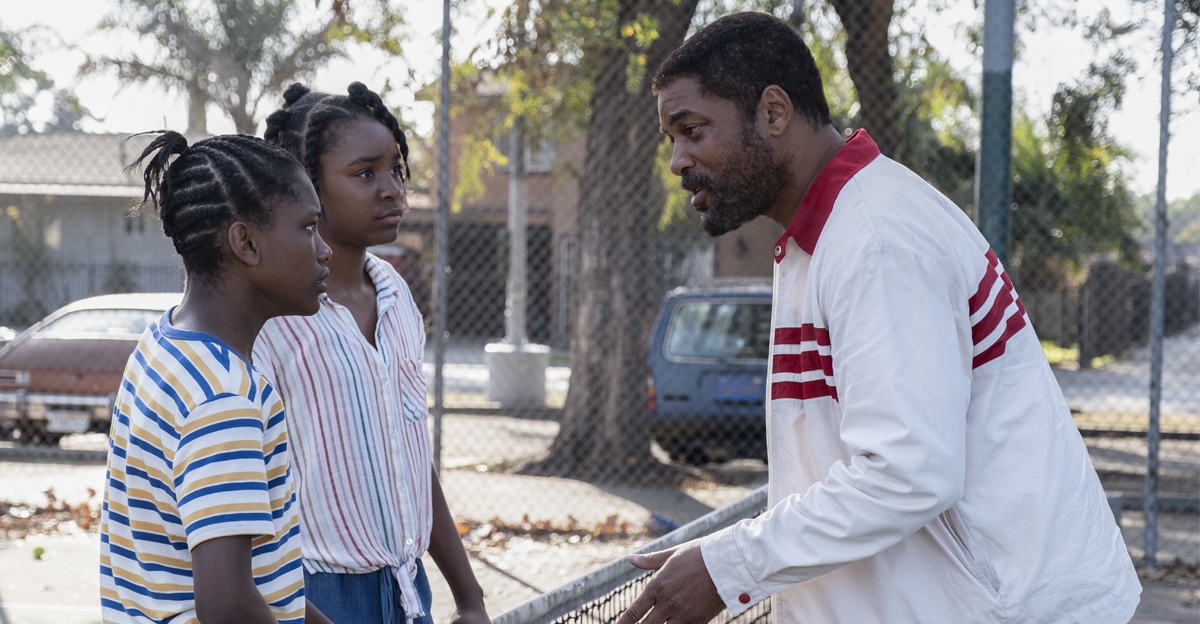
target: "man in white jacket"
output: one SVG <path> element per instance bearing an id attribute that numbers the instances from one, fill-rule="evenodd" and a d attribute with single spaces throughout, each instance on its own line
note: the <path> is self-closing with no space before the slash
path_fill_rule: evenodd
<path id="1" fill-rule="evenodd" d="M 735 615 L 770 597 L 776 623 L 1124 623 L 1134 615 L 1141 587 L 1083 443 L 1013 285 L 983 237 L 964 213 L 918 176 L 883 155 L 863 130 L 844 139 L 831 125 L 818 70 L 805 44 L 786 24 L 768 15 L 746 13 L 721 18 L 689 39 L 660 66 L 654 81 L 662 130 L 673 140 L 672 172 L 680 175 L 706 230 L 715 237 L 765 214 L 787 229 L 772 251 L 776 262 L 767 428 L 770 478 L 768 513 L 672 551 L 630 558 L 636 566 L 660 571 L 618 624 L 704 623 L 725 607 Z"/>

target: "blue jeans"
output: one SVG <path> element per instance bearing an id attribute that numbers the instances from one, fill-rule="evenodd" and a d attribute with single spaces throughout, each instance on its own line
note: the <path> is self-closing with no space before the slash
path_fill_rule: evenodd
<path id="1" fill-rule="evenodd" d="M 406 614 L 402 606 L 400 590 L 392 568 L 384 568 L 367 574 L 304 573 L 306 597 L 335 624 L 407 624 Z M 426 615 L 415 620 L 413 624 L 434 624 L 431 616 L 432 592 L 422 562 L 418 559 L 416 563 L 418 570 L 415 584 Z"/>

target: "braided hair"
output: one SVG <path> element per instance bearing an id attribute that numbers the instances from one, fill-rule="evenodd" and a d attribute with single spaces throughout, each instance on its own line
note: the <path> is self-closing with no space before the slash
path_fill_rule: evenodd
<path id="1" fill-rule="evenodd" d="M 165 232 L 181 256 L 188 278 L 213 279 L 219 274 L 222 259 L 223 237 L 230 224 L 238 220 L 262 226 L 271 225 L 274 200 L 283 197 L 299 197 L 302 167 L 291 154 L 271 143 L 248 135 L 224 135 L 207 138 L 189 146 L 186 138 L 178 132 L 165 131 L 158 134 L 128 170 L 133 170 L 145 163 L 143 174 L 145 187 L 142 205 L 152 205 L 156 210 Z"/>
<path id="2" fill-rule="evenodd" d="M 318 176 L 320 155 L 337 142 L 328 129 L 356 118 L 371 117 L 384 124 L 393 135 L 404 163 L 405 180 L 410 179 L 408 160 L 409 148 L 398 121 L 383 103 L 379 95 L 360 82 L 352 82 L 348 88 L 348 95 L 344 96 L 315 92 L 299 83 L 293 83 L 284 93 L 284 106 L 267 117 L 264 138 L 284 148 L 302 162 L 315 189 L 320 197 Z"/>

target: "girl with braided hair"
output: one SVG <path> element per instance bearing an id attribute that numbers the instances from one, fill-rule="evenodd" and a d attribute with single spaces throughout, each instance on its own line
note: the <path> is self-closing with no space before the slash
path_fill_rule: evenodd
<path id="1" fill-rule="evenodd" d="M 474 576 L 431 462 L 425 378 L 422 369 L 425 341 L 423 321 L 407 285 L 390 264 L 367 252 L 370 247 L 394 242 L 407 201 L 408 149 L 404 133 L 378 95 L 356 81 L 344 96 L 313 92 L 297 83 L 284 92 L 284 107 L 268 116 L 264 138 L 283 147 L 303 163 L 324 208 L 318 230 L 334 251 L 326 293 L 315 316 L 278 318 L 266 324 L 255 346 L 255 360 L 271 379 L 287 405 L 297 480 L 306 589 L 311 600 L 335 621 L 391 624 L 430 623 L 431 590 L 421 559 L 427 549 L 451 588 L 456 607 L 455 624 L 489 624 L 481 589 Z"/>
<path id="2" fill-rule="evenodd" d="M 131 168 L 144 166 L 145 203 L 157 209 L 164 229 L 182 258 L 186 276 L 184 298 L 147 329 L 129 360 L 115 401 L 101 527 L 101 592 L 103 621 L 124 624 L 152 622 L 331 623 L 319 610 L 306 602 L 300 554 L 297 508 L 282 400 L 250 362 L 259 328 L 272 317 L 316 313 L 331 252 L 317 232 L 320 203 L 299 161 L 276 145 L 248 136 L 215 136 L 190 145 L 180 133 L 164 132 L 155 137 Z"/>

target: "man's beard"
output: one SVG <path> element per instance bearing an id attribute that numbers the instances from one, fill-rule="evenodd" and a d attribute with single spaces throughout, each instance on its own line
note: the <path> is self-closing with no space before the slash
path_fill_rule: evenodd
<path id="1" fill-rule="evenodd" d="M 681 183 L 684 188 L 697 186 L 708 193 L 708 208 L 701 210 L 701 225 L 709 235 L 716 237 L 731 231 L 764 214 L 776 203 L 783 189 L 787 168 L 787 162 L 776 162 L 772 148 L 755 132 L 752 124 L 746 124 L 743 128 L 742 150 L 734 155 L 715 173 L 721 181 L 705 175 L 689 172 L 682 176 Z"/>

